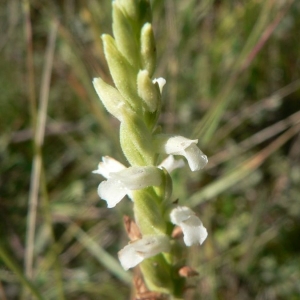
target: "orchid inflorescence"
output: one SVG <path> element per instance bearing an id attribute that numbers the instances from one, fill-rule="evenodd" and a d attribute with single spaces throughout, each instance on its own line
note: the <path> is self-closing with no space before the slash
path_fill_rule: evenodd
<path id="1" fill-rule="evenodd" d="M 183 234 L 183 240 L 186 246 L 203 243 L 207 236 L 207 232 L 201 221 L 190 208 L 173 204 L 171 199 L 172 191 L 172 180 L 170 174 L 173 170 L 184 166 L 184 159 L 175 159 L 175 156 L 184 156 L 192 172 L 203 168 L 207 163 L 207 158 L 197 146 L 198 140 L 191 140 L 181 136 L 163 134 L 157 123 L 161 110 L 162 103 L 161 96 L 166 81 L 162 78 L 151 79 L 155 69 L 156 56 L 155 43 L 151 21 L 151 9 L 149 0 L 115 0 L 113 4 L 113 30 L 114 38 L 108 35 L 103 35 L 104 52 L 115 87 L 108 84 L 100 78 L 94 79 L 93 83 L 96 91 L 106 109 L 120 121 L 120 141 L 122 150 L 129 164 L 128 168 L 109 156 L 103 157 L 94 173 L 102 175 L 106 180 L 102 181 L 98 188 L 99 197 L 106 201 L 108 208 L 115 207 L 126 195 L 132 200 L 135 221 L 141 236 L 133 240 L 119 252 L 119 259 L 123 268 L 127 270 L 139 265 L 146 283 L 150 290 L 166 293 L 170 295 L 180 294 L 176 285 L 180 280 L 174 273 L 176 268 L 172 251 L 174 240 L 172 236 L 172 228 L 177 225 Z M 164 155 L 167 157 L 159 164 L 159 158 Z"/>

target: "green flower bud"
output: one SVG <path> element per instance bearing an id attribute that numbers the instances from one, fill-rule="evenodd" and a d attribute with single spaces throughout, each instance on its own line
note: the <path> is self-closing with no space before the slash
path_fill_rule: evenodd
<path id="1" fill-rule="evenodd" d="M 138 74 L 137 81 L 138 94 L 142 99 L 146 105 L 146 109 L 151 112 L 153 112 L 157 110 L 161 97 L 159 89 L 158 84 L 154 84 L 150 78 L 147 70 L 140 70 Z"/>
<path id="2" fill-rule="evenodd" d="M 137 69 L 139 68 L 139 56 L 137 46 L 137 42 L 134 35 L 131 25 L 121 9 L 118 3 L 113 2 L 113 32 L 116 43 L 118 49 L 133 67 Z"/>
<path id="3" fill-rule="evenodd" d="M 117 0 L 117 2 L 123 9 L 131 19 L 136 20 L 138 19 L 139 14 L 139 10 L 138 1 L 134 0 Z"/>
<path id="4" fill-rule="evenodd" d="M 143 69 L 145 69 L 149 72 L 149 76 L 152 77 L 155 70 L 156 64 L 156 46 L 153 31 L 152 26 L 150 23 L 146 23 L 142 28 L 141 33 L 141 60 Z"/>
<path id="5" fill-rule="evenodd" d="M 169 294 L 173 294 L 174 287 L 173 286 L 171 269 L 169 264 L 166 261 L 162 253 L 154 257 L 151 257 L 143 261 L 140 265 L 141 270 L 143 274 L 144 279 L 147 286 L 151 291 L 156 291 L 162 293 Z"/>
<path id="6" fill-rule="evenodd" d="M 161 234 L 165 234 L 167 229 L 166 223 L 162 214 L 161 205 L 161 200 L 156 194 L 152 187 L 150 187 L 140 190 L 132 191 L 132 195 L 134 200 L 134 213 L 136 217 L 136 221 L 139 228 L 142 234 L 142 235 Z"/>
<path id="7" fill-rule="evenodd" d="M 151 22 L 151 8 L 149 0 L 117 0 L 117 2 L 124 11 L 132 21 L 138 25 L 142 26 L 143 24 L 147 22 Z"/>
<path id="8" fill-rule="evenodd" d="M 101 36 L 104 44 L 104 51 L 107 62 L 114 82 L 117 88 L 122 95 L 137 113 L 141 110 L 141 100 L 138 95 L 136 90 L 136 73 L 125 57 L 119 51 L 116 46 L 115 40 L 110 36 L 105 34 Z"/>
<path id="9" fill-rule="evenodd" d="M 143 121 L 137 114 L 126 114 L 123 119 L 124 120 L 121 124 L 120 129 L 120 141 L 123 152 L 129 162 L 133 166 L 141 166 L 154 165 L 156 155 L 153 147 L 152 138 L 151 134 Z"/>
<path id="10" fill-rule="evenodd" d="M 164 171 L 163 181 L 160 187 L 162 187 L 161 192 L 162 190 L 162 198 L 165 200 L 163 201 L 168 201 L 171 197 L 173 188 L 172 183 L 172 179 L 170 175 L 166 169 L 164 168 L 162 168 L 163 173 Z"/>
<path id="11" fill-rule="evenodd" d="M 93 83 L 95 89 L 100 99 L 107 110 L 110 113 L 120 121 L 122 121 L 123 117 L 123 116 L 126 112 L 127 111 L 131 111 L 130 107 L 128 105 L 125 100 L 122 96 L 117 89 L 104 82 L 101 78 L 94 78 Z"/>

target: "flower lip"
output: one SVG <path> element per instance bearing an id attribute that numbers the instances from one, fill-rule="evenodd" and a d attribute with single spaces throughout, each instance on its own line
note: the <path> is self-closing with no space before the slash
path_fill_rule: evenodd
<path id="1" fill-rule="evenodd" d="M 127 245 L 121 250 L 119 251 L 118 256 L 122 266 L 126 270 L 134 267 L 145 259 L 156 255 L 162 252 L 168 252 L 170 249 L 169 238 L 165 235 L 147 235 L 140 239 L 132 242 Z"/>
<path id="2" fill-rule="evenodd" d="M 123 170 L 127 168 L 122 164 L 113 158 L 108 156 L 104 156 L 103 158 L 102 156 L 102 163 L 101 161 L 98 165 L 98 169 L 93 171 L 92 172 L 92 173 L 99 174 L 106 178 L 108 178 L 110 177 L 110 173 L 114 172 L 118 172 Z"/>
<path id="3" fill-rule="evenodd" d="M 174 170 L 178 168 L 180 168 L 184 166 L 184 161 L 181 159 L 176 161 L 173 155 L 169 155 L 166 159 L 164 159 L 158 167 L 160 168 L 164 168 L 170 173 Z"/>
<path id="4" fill-rule="evenodd" d="M 180 226 L 183 232 L 185 245 L 189 246 L 199 243 L 200 245 L 204 242 L 207 237 L 207 230 L 203 225 L 201 221 L 190 208 L 183 206 L 183 207 L 179 206 L 173 209 L 170 214 L 170 219 L 173 224 Z"/>
<path id="5" fill-rule="evenodd" d="M 124 185 L 119 182 L 118 181 L 110 179 L 106 181 L 102 181 L 98 187 L 98 193 L 99 197 L 107 202 L 107 207 L 110 208 L 114 207 L 131 191 L 124 186 Z"/>

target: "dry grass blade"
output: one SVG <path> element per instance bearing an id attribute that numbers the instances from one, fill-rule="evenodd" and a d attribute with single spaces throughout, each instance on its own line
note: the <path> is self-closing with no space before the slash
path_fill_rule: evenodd
<path id="1" fill-rule="evenodd" d="M 300 89 L 300 79 L 298 79 L 281 88 L 277 91 L 272 94 L 268 97 L 256 102 L 255 103 L 240 110 L 231 118 L 230 118 L 226 124 L 225 124 L 217 131 L 218 139 L 221 140 L 225 138 L 236 128 L 248 119 L 250 119 L 255 116 L 256 112 L 265 111 L 271 111 L 275 109 L 279 105 L 279 101 L 283 99 L 293 93 Z"/>
<path id="2" fill-rule="evenodd" d="M 281 132 L 285 130 L 289 127 L 298 124 L 300 121 L 300 112 L 296 112 L 296 113 L 283 120 L 280 121 L 270 126 L 265 128 L 259 132 L 246 139 L 237 145 L 237 149 L 232 151 L 224 150 L 219 152 L 215 155 L 211 157 L 207 169 L 210 169 L 227 160 L 233 159 L 236 155 L 241 154 L 259 144 L 263 142 Z"/>
<path id="3" fill-rule="evenodd" d="M 36 219 L 40 181 L 42 162 L 42 155 L 41 151 L 44 139 L 45 128 L 47 113 L 50 83 L 52 68 L 55 46 L 56 36 L 58 25 L 57 21 L 53 21 L 50 30 L 48 38 L 48 44 L 46 52 L 46 62 L 44 68 L 40 93 L 40 104 L 39 108 L 34 142 L 35 150 L 31 180 L 29 199 L 27 222 L 26 250 L 25 259 L 25 273 L 28 278 L 33 278 L 33 268 L 34 246 Z"/>
<path id="4" fill-rule="evenodd" d="M 28 79 L 28 93 L 30 104 L 30 111 L 32 128 L 35 128 L 36 122 L 36 103 L 35 82 L 34 65 L 33 56 L 32 33 L 32 28 L 30 14 L 30 5 L 29 0 L 23 0 L 22 3 L 23 5 L 23 9 L 25 17 L 25 34 L 26 38 L 27 54 L 26 61 L 27 65 Z"/>
<path id="5" fill-rule="evenodd" d="M 250 158 L 242 164 L 233 170 L 224 175 L 219 179 L 210 184 L 205 187 L 200 191 L 192 195 L 188 201 L 190 206 L 195 206 L 205 202 L 215 197 L 224 191 L 233 186 L 246 177 L 263 163 L 265 159 L 277 150 L 295 135 L 299 133 L 300 127 L 299 123 L 285 132 L 269 145 L 259 152 Z"/>
<path id="6" fill-rule="evenodd" d="M 244 47 L 232 68 L 232 71 L 228 78 L 223 85 L 215 100 L 215 103 L 198 124 L 193 132 L 193 136 L 201 139 L 200 141 L 202 145 L 206 145 L 211 139 L 217 128 L 223 113 L 227 107 L 231 99 L 230 94 L 234 88 L 235 85 L 241 75 L 251 63 L 258 52 L 270 37 L 272 33 L 280 23 L 288 9 L 285 10 L 284 13 L 280 13 L 274 24 L 269 25 L 271 29 L 267 31 L 267 34 L 261 34 L 262 29 L 264 28 L 269 17 L 269 11 L 272 7 L 274 0 L 270 0 L 263 2 L 259 18 L 246 42 Z M 261 40 L 256 52 L 255 46 L 260 36 Z"/>
<path id="7" fill-rule="evenodd" d="M 125 283 L 130 284 L 131 282 L 131 277 L 130 273 L 124 271 L 117 260 L 115 260 L 112 256 L 99 246 L 97 242 L 96 242 L 88 235 L 78 226 L 74 223 L 72 223 L 73 233 L 74 236 L 84 247 L 88 251 L 103 265 L 113 274 L 116 276 Z"/>

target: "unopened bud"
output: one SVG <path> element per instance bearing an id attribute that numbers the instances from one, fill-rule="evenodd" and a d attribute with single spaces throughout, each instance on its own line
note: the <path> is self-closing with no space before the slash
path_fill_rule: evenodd
<path id="1" fill-rule="evenodd" d="M 131 110 L 125 100 L 117 89 L 104 82 L 101 78 L 94 78 L 93 83 L 95 89 L 98 95 L 104 106 L 107 110 L 110 113 L 120 121 L 122 121 L 124 113 Z"/>
<path id="2" fill-rule="evenodd" d="M 120 130 L 120 141 L 123 152 L 129 162 L 133 166 L 139 166 L 154 165 L 155 159 L 155 152 L 153 148 L 152 137 L 150 132 L 143 121 L 138 115 L 134 114 L 127 114 L 124 118 L 124 122 L 121 123 Z"/>
<path id="3" fill-rule="evenodd" d="M 111 36 L 106 34 L 101 36 L 104 44 L 104 51 L 111 75 L 116 86 L 119 91 L 126 100 L 132 106 L 135 111 L 139 111 L 141 107 L 141 100 L 138 95 L 136 89 L 136 73 L 134 69 L 127 60 L 120 52 L 117 48 L 115 41 Z"/>
<path id="4" fill-rule="evenodd" d="M 158 86 L 153 83 L 149 76 L 149 74 L 147 70 L 140 70 L 138 74 L 137 80 L 138 94 L 143 100 L 146 105 L 147 110 L 151 112 L 152 112 L 156 111 L 161 97 Z"/>
<path id="5" fill-rule="evenodd" d="M 132 66 L 138 69 L 139 67 L 139 58 L 138 53 L 137 44 L 135 40 L 134 33 L 131 25 L 121 9 L 119 4 L 117 2 L 113 2 L 113 32 L 116 43 L 118 49 L 128 61 Z"/>
<path id="6" fill-rule="evenodd" d="M 141 57 L 142 65 L 143 69 L 146 69 L 149 73 L 149 75 L 151 78 L 155 70 L 156 64 L 156 46 L 152 27 L 150 23 L 146 23 L 142 28 L 141 33 Z"/>

